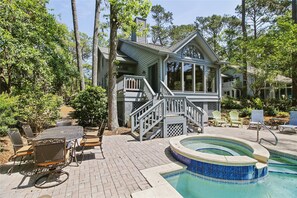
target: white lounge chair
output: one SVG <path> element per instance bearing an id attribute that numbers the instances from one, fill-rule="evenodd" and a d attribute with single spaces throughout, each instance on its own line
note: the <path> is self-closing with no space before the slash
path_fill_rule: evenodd
<path id="1" fill-rule="evenodd" d="M 249 125 L 248 129 L 249 128 L 253 125 L 257 127 L 260 124 L 264 124 L 264 114 L 263 110 L 252 110 L 251 116 L 251 120 L 249 124 Z"/>
<path id="2" fill-rule="evenodd" d="M 286 129 L 289 129 L 297 133 L 297 111 L 290 111 L 290 119 L 288 125 L 279 125 L 278 127 L 280 132 L 282 132 Z"/>

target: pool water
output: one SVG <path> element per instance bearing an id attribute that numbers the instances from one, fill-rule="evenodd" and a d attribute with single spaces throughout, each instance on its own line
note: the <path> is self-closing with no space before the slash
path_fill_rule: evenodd
<path id="1" fill-rule="evenodd" d="M 265 178 L 255 183 L 243 184 L 235 184 L 225 183 L 207 180 L 195 175 L 187 170 L 176 174 L 164 176 L 167 181 L 185 198 L 231 198 L 235 197 L 246 198 L 256 197 L 257 198 L 295 198 L 297 197 L 297 176 L 295 175 L 284 174 L 276 173 L 269 173 L 268 177 Z"/>
<path id="2" fill-rule="evenodd" d="M 181 144 L 187 148 L 197 151 L 205 153 L 220 155 L 229 156 L 247 156 L 252 157 L 252 151 L 245 146 L 244 145 L 236 144 L 233 142 L 224 141 L 220 140 L 208 139 L 199 139 L 199 141 L 198 141 L 194 139 L 192 140 L 186 140 L 181 142 Z"/>
<path id="3" fill-rule="evenodd" d="M 163 175 L 166 180 L 185 198 L 231 198 L 235 197 L 246 198 L 254 197 L 259 198 L 297 198 L 297 160 L 284 157 L 285 156 L 271 155 L 268 168 L 269 172 L 268 176 L 256 182 L 252 183 L 227 183 L 221 182 L 205 179 L 187 170 L 182 171 L 177 173 L 171 173 Z"/>

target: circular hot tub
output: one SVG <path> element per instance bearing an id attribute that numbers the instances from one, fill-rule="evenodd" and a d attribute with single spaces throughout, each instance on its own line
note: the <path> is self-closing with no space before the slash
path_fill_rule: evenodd
<path id="1" fill-rule="evenodd" d="M 194 136 L 179 136 L 170 139 L 170 146 L 172 154 L 177 160 L 187 165 L 187 169 L 202 176 L 215 179 L 227 181 L 255 181 L 266 176 L 268 172 L 267 163 L 270 154 L 265 148 L 258 144 L 247 141 L 237 138 L 214 135 L 196 135 Z"/>

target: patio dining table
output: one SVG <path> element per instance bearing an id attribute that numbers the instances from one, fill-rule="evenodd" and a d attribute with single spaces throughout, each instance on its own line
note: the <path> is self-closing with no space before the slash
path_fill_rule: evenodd
<path id="1" fill-rule="evenodd" d="M 68 143 L 68 144 L 73 143 L 74 143 L 72 148 L 71 146 L 71 159 L 70 163 L 74 157 L 78 166 L 78 162 L 76 156 L 76 147 L 78 139 L 82 138 L 84 134 L 83 131 L 83 127 L 81 126 L 60 126 L 58 127 L 50 128 L 45 130 L 41 133 L 35 138 L 33 139 L 37 140 L 51 138 L 65 138 Z"/>

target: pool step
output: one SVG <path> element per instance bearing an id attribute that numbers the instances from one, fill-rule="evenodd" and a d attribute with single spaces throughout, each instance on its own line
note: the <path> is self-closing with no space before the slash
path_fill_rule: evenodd
<path id="1" fill-rule="evenodd" d="M 269 163 L 269 171 L 272 172 L 284 173 L 288 174 L 292 174 L 297 175 L 297 167 L 296 165 L 280 164 L 271 163 L 270 165 Z"/>

